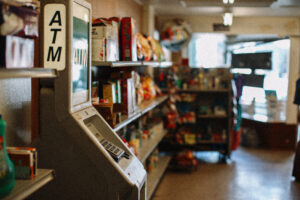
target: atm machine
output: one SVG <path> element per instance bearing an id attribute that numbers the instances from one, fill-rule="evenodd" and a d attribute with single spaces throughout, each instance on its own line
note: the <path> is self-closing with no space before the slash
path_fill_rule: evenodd
<path id="1" fill-rule="evenodd" d="M 106 122 L 92 105 L 91 100 L 91 4 L 81 0 L 42 0 L 41 4 L 42 36 L 42 62 L 44 67 L 58 69 L 58 77 L 51 81 L 42 82 L 40 92 L 40 138 L 36 146 L 39 154 L 38 167 L 43 168 L 51 168 L 55 170 L 55 179 L 33 195 L 31 199 L 64 199 L 79 199 L 128 200 L 146 200 L 146 184 L 147 174 L 142 164 Z"/>

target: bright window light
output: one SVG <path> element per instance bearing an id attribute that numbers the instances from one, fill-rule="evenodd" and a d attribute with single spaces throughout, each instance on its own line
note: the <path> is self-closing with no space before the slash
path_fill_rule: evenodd
<path id="1" fill-rule="evenodd" d="M 226 26 L 231 26 L 233 21 L 233 17 L 232 13 L 224 13 L 223 20 L 223 24 Z"/>
<path id="2" fill-rule="evenodd" d="M 223 0 L 224 5 L 225 4 L 229 4 L 227 3 L 232 4 L 234 3 L 234 0 Z"/>

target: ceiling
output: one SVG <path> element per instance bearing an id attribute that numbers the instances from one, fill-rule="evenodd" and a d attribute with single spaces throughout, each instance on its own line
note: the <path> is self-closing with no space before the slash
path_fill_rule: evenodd
<path id="1" fill-rule="evenodd" d="M 226 6 L 221 0 L 137 0 L 143 3 L 149 3 L 154 6 L 156 14 L 160 16 L 172 15 L 210 15 L 214 16 L 223 15 L 224 11 L 228 9 L 232 11 L 234 16 L 300 16 L 300 0 L 235 0 L 235 3 L 230 6 Z"/>

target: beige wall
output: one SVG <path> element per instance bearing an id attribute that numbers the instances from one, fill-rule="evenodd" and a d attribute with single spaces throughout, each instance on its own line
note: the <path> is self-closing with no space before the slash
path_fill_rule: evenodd
<path id="1" fill-rule="evenodd" d="M 141 31 L 142 29 L 142 24 L 143 6 L 139 4 L 132 0 L 88 0 L 92 5 L 92 14 L 94 18 L 105 17 L 111 17 L 115 16 L 120 17 L 133 17 L 136 21 L 137 27 L 137 31 Z"/>

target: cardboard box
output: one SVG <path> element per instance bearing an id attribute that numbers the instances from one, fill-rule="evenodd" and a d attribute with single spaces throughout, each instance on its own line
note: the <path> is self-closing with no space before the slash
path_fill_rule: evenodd
<path id="1" fill-rule="evenodd" d="M 15 170 L 15 175 L 16 179 L 33 179 L 36 174 L 37 170 L 37 152 L 35 148 L 27 147 L 7 147 L 7 151 L 9 155 L 10 158 L 14 164 Z"/>
<path id="2" fill-rule="evenodd" d="M 137 61 L 137 54 L 136 35 L 135 21 L 133 18 L 129 17 L 123 17 L 121 21 L 121 45 L 120 43 L 121 59 L 123 61 Z"/>
<path id="3" fill-rule="evenodd" d="M 110 83 L 112 82 L 105 84 L 102 85 L 102 89 L 103 93 L 102 95 L 103 99 L 108 99 L 109 103 L 117 103 L 116 92 L 116 90 L 115 83 Z"/>
<path id="4" fill-rule="evenodd" d="M 0 46 L 1 50 L 0 59 L 0 67 L 11 68 L 32 68 L 34 65 L 34 40 L 32 39 L 25 39 L 17 36 L 13 36 L 10 35 L 6 36 L 0 36 Z"/>
<path id="5" fill-rule="evenodd" d="M 99 19 L 94 20 L 92 30 L 92 41 L 93 45 L 92 50 L 92 60 L 95 61 L 118 61 L 119 59 L 119 53 L 118 26 L 117 22 L 108 20 L 108 19 L 103 18 L 99 18 Z"/>
<path id="6" fill-rule="evenodd" d="M 106 51 L 105 42 L 105 38 L 100 38 L 102 39 L 92 39 L 92 61 L 95 61 L 102 62 L 106 61 Z"/>

